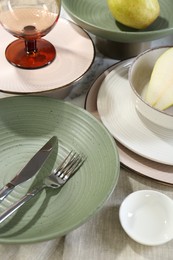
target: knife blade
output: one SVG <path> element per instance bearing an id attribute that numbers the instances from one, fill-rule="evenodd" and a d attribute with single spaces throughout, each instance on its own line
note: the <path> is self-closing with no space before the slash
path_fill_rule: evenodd
<path id="1" fill-rule="evenodd" d="M 53 150 L 54 147 L 57 142 L 57 138 L 58 137 L 54 136 L 36 153 L 24 167 L 15 177 L 2 188 L 0 190 L 0 202 L 2 202 L 7 196 L 15 187 L 16 186 L 23 182 L 28 180 L 34 176 L 38 171 L 49 156 Z"/>

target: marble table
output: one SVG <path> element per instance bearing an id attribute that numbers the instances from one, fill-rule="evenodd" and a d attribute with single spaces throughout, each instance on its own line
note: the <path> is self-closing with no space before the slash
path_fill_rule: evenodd
<path id="1" fill-rule="evenodd" d="M 121 168 L 118 184 L 116 188 L 102 208 L 102 209 L 93 216 L 85 223 L 77 229 L 62 237 L 58 237 L 57 239 L 45 242 L 33 244 L 10 245 L 0 244 L 0 259 L 5 260 L 116 260 L 168 260 L 173 259 L 173 241 L 167 243 L 161 246 L 152 247 L 140 245 L 128 237 L 120 225 L 118 214 L 120 205 L 127 195 L 134 191 L 144 189 L 151 189 L 160 191 L 169 196 L 173 199 L 173 188 L 170 186 L 164 185 L 154 180 L 142 176 L 127 169 Z M 91 68 L 82 79 L 72 85 L 71 92 L 66 99 L 67 100 L 79 106 L 84 107 L 84 102 L 87 91 L 98 75 L 111 65 L 116 63 L 117 60 L 104 57 L 100 52 L 96 50 L 96 55 L 95 60 Z M 67 14 L 62 10 L 62 16 L 68 18 Z M 6 94 L 1 93 L 0 96 L 2 99 Z M 93 35 L 92 38 L 95 40 Z"/>

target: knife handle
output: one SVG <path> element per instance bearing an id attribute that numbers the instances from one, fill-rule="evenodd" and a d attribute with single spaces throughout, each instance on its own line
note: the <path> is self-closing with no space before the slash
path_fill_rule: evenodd
<path id="1" fill-rule="evenodd" d="M 0 204 L 7 196 L 14 188 L 14 186 L 13 185 L 9 183 L 10 184 L 5 185 L 1 190 L 0 188 Z"/>
<path id="2" fill-rule="evenodd" d="M 0 215 L 0 223 L 1 223 L 10 216 L 18 209 L 31 199 L 41 191 L 44 187 L 44 186 L 39 189 L 36 189 L 30 192 L 29 192 L 19 200 L 10 207 L 5 211 L 1 214 Z"/>

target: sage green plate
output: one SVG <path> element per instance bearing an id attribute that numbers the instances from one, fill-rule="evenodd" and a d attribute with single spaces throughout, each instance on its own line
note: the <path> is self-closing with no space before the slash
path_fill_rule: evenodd
<path id="1" fill-rule="evenodd" d="M 1 204 L 0 210 L 1 212 L 17 200 L 29 190 L 42 183 L 43 176 L 47 175 L 67 154 L 72 149 L 87 155 L 87 159 L 79 170 L 67 183 L 63 188 L 56 190 L 48 189 L 43 191 L 36 197 L 27 203 L 9 218 L 0 224 L 0 243 L 32 243 L 52 239 L 65 234 L 81 225 L 101 207 L 114 189 L 118 181 L 120 164 L 116 145 L 113 139 L 103 125 L 94 118 L 93 116 L 83 109 L 63 101 L 45 97 L 23 96 L 0 99 L 0 188 L 6 183 L 21 169 L 34 154 L 51 136 L 56 135 L 59 141 L 57 148 L 41 170 L 35 177 L 28 181 L 19 185 L 15 189 Z"/>
<path id="2" fill-rule="evenodd" d="M 129 28 L 120 24 L 115 21 L 110 12 L 107 5 L 107 0 L 63 0 L 62 4 L 65 10 L 74 21 L 85 29 L 97 36 L 103 38 L 114 41 L 121 42 L 129 42 L 127 43 L 135 42 L 150 41 L 158 39 L 173 34 L 173 17 L 172 13 L 173 7 L 173 0 L 159 0 L 161 12 L 157 20 L 150 26 L 144 30 L 137 30 Z"/>

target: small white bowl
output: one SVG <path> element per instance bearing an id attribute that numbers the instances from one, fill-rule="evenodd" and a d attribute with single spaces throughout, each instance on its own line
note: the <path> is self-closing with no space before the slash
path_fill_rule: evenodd
<path id="1" fill-rule="evenodd" d="M 150 106 L 144 99 L 143 96 L 150 79 L 152 71 L 156 62 L 160 55 L 164 53 L 169 47 L 160 47 L 156 48 L 150 49 L 140 54 L 135 58 L 130 67 L 128 77 L 129 81 L 132 91 L 132 97 L 136 108 L 140 113 L 143 116 L 152 122 L 162 127 L 169 129 L 173 129 L 173 107 L 170 108 L 166 110 L 162 111 Z"/>
<path id="2" fill-rule="evenodd" d="M 173 239 L 173 203 L 172 199 L 160 192 L 152 190 L 139 190 L 128 195 L 122 203 L 120 207 L 119 216 L 121 225 L 125 231 L 132 239 L 141 244 L 150 246 L 154 246 L 163 244 Z"/>

